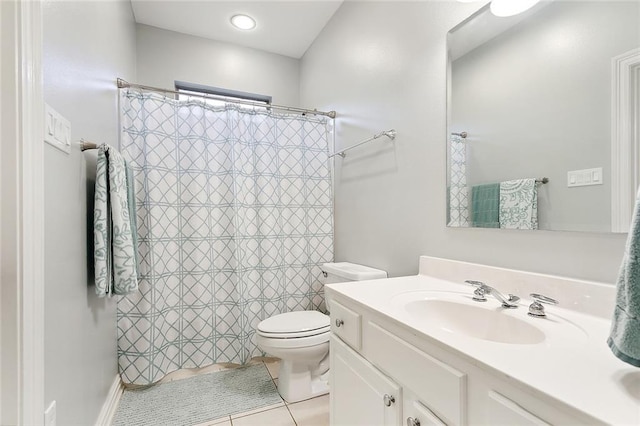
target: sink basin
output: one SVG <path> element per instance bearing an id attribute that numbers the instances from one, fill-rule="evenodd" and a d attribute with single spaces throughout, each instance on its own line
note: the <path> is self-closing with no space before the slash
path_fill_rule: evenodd
<path id="1" fill-rule="evenodd" d="M 408 302 L 404 306 L 407 313 L 429 323 L 431 327 L 436 327 L 448 332 L 466 335 L 473 338 L 502 343 L 524 345 L 542 343 L 545 339 L 545 333 L 535 326 L 526 321 L 507 314 L 502 308 L 490 309 L 449 300 L 433 299 L 421 299 Z"/>

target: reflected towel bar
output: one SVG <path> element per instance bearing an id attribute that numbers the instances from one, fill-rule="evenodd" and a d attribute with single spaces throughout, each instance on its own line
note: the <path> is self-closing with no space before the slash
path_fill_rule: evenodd
<path id="1" fill-rule="evenodd" d="M 465 131 L 458 133 L 454 132 L 450 133 L 452 134 L 450 135 L 459 136 L 462 138 L 467 138 L 468 134 L 466 131 Z"/>
<path id="2" fill-rule="evenodd" d="M 546 177 L 542 177 L 544 178 L 539 178 L 535 180 L 536 183 L 540 183 L 545 184 L 549 182 L 549 179 Z"/>

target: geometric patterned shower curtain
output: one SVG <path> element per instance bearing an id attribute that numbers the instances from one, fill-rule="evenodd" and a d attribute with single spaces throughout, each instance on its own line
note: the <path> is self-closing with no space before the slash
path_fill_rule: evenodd
<path id="1" fill-rule="evenodd" d="M 451 135 L 449 143 L 449 189 L 448 193 L 449 217 L 448 226 L 459 227 L 466 227 L 470 225 L 469 202 L 469 193 L 467 184 L 466 163 L 466 151 L 467 147 L 465 141 L 458 135 Z"/>
<path id="2" fill-rule="evenodd" d="M 155 94 L 121 90 L 121 150 L 133 168 L 136 190 L 139 255 L 139 292 L 119 298 L 117 319 L 119 371 L 124 383 L 147 385 L 156 382 L 170 372 L 182 368 L 200 367 L 219 362 L 243 363 L 262 353 L 255 343 L 255 326 L 262 320 L 277 313 L 299 310 L 325 310 L 320 265 L 333 260 L 333 203 L 328 141 L 332 123 L 324 117 L 278 114 L 265 110 L 245 110 L 235 106 L 215 107 L 196 101 L 178 101 Z"/>

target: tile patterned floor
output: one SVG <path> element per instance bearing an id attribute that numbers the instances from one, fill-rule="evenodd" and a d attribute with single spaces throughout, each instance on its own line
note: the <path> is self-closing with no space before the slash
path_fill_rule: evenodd
<path id="1" fill-rule="evenodd" d="M 210 420 L 197 426 L 318 426 L 329 426 L 329 394 L 308 400 L 290 404 L 284 402 L 270 406 L 260 408 L 252 411 Z M 274 358 L 255 358 L 251 363 L 264 363 L 277 386 L 279 361 Z M 197 373 L 192 372 L 177 372 L 164 380 L 169 381 L 189 377 Z M 197 372 L 199 374 L 221 370 L 234 367 L 215 365 Z"/>

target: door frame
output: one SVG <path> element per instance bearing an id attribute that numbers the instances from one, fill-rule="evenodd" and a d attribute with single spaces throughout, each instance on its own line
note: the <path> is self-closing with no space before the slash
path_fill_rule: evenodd
<path id="1" fill-rule="evenodd" d="M 625 233 L 629 231 L 633 209 L 640 180 L 640 48 L 636 48 L 612 58 L 611 73 L 612 86 L 611 117 L 611 231 L 617 233 Z"/>
<path id="2" fill-rule="evenodd" d="M 0 424 L 42 425 L 44 421 L 44 168 L 43 156 L 44 114 L 42 71 L 42 6 L 40 1 L 14 0 L 0 2 L 2 25 L 0 41 L 3 47 L 1 61 L 2 106 L 0 112 L 2 119 L 0 130 L 2 175 L 0 179 L 0 234 L 3 238 L 0 253 L 0 266 L 2 322 L 0 330 L 0 339 L 2 346 L 2 371 L 0 393 Z"/>

